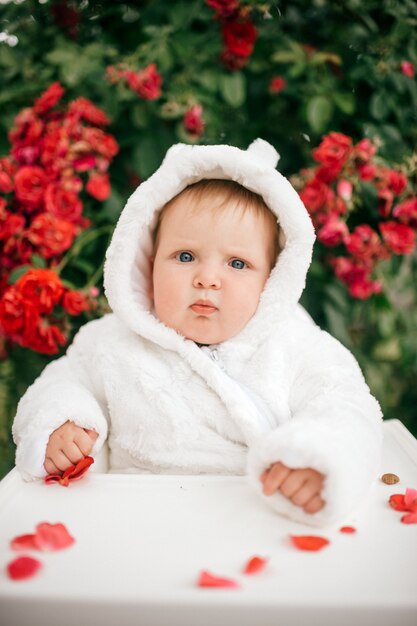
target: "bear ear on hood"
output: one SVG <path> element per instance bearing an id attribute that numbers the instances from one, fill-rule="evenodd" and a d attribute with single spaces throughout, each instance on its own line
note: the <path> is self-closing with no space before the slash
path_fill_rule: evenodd
<path id="1" fill-rule="evenodd" d="M 260 161 L 261 161 L 266 165 L 275 169 L 280 159 L 280 155 L 271 144 L 260 138 L 258 138 L 252 142 L 247 149 L 248 152 Z"/>

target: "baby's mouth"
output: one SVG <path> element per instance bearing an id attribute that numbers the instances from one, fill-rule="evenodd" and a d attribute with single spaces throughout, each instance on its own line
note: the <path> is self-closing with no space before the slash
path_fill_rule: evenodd
<path id="1" fill-rule="evenodd" d="M 199 300 L 192 304 L 190 308 L 196 313 L 200 315 L 210 315 L 214 313 L 218 310 L 216 306 L 209 300 Z"/>

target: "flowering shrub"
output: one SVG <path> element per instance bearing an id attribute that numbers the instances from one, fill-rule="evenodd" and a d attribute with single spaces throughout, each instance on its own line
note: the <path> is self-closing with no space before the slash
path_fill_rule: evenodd
<path id="1" fill-rule="evenodd" d="M 335 253 L 326 256 L 336 275 L 345 285 L 354 298 L 365 299 L 383 290 L 381 279 L 375 279 L 376 267 L 381 261 L 389 259 L 393 255 L 408 255 L 414 252 L 417 226 L 417 197 L 403 170 L 387 167 L 377 156 L 377 146 L 366 138 L 354 144 L 352 138 L 341 133 L 331 132 L 312 153 L 314 160 L 318 163 L 315 167 L 304 169 L 294 181 L 315 225 L 318 239 L 326 248 L 335 248 Z"/>
<path id="2" fill-rule="evenodd" d="M 83 190 L 96 200 L 103 201 L 110 195 L 108 168 L 118 149 L 115 139 L 102 129 L 110 123 L 104 112 L 83 96 L 75 99 L 66 107 L 58 106 L 65 90 L 56 81 L 35 102 L 33 108 L 26 108 L 18 114 L 9 135 L 11 146 L 10 155 L 0 159 L 0 331 L 3 344 L 13 342 L 41 353 L 54 354 L 66 343 L 71 327 L 70 317 L 95 308 L 94 289 L 80 291 L 63 282 L 58 274 L 64 253 L 73 245 L 75 238 L 92 223 L 84 214 Z"/>

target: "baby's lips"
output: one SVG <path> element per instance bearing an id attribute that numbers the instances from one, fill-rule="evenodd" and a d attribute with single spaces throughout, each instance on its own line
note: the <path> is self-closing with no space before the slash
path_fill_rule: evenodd
<path id="1" fill-rule="evenodd" d="M 70 482 L 81 479 L 95 460 L 90 456 L 86 456 L 77 463 L 77 464 L 70 467 L 61 475 L 57 474 L 50 474 L 45 477 L 44 481 L 47 485 L 56 482 L 57 482 L 63 486 L 68 486 Z"/>

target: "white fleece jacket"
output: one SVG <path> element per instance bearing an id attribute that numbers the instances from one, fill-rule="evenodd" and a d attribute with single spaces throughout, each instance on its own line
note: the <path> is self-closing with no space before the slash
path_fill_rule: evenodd
<path id="1" fill-rule="evenodd" d="M 100 434 L 93 451 L 97 452 L 108 437 L 111 471 L 124 472 L 248 474 L 249 480 L 267 504 L 293 519 L 318 525 L 340 522 L 362 502 L 378 472 L 382 440 L 382 423 L 379 405 L 370 394 L 357 363 L 347 349 L 303 315 L 298 304 L 311 258 L 314 233 L 307 211 L 290 183 L 275 169 L 279 156 L 271 145 L 258 138 L 246 151 L 230 146 L 172 146 L 160 168 L 133 193 L 121 215 L 108 250 L 105 267 L 105 289 L 113 313 L 83 326 L 65 356 L 50 364 L 21 399 L 12 430 L 17 445 L 16 464 L 26 479 L 35 477 L 25 462 L 38 433 L 50 433 L 68 419 L 83 427 L 94 429 Z M 203 178 L 229 178 L 262 195 L 276 217 L 284 234 L 283 249 L 263 291 L 256 314 L 238 335 L 215 347 L 215 358 L 156 319 L 149 299 L 151 236 L 160 208 L 186 186 Z M 259 476 L 266 467 L 279 460 L 292 468 L 311 467 L 327 475 L 323 493 L 326 505 L 320 512 L 310 516 L 278 493 L 268 497 L 262 495 Z"/>

